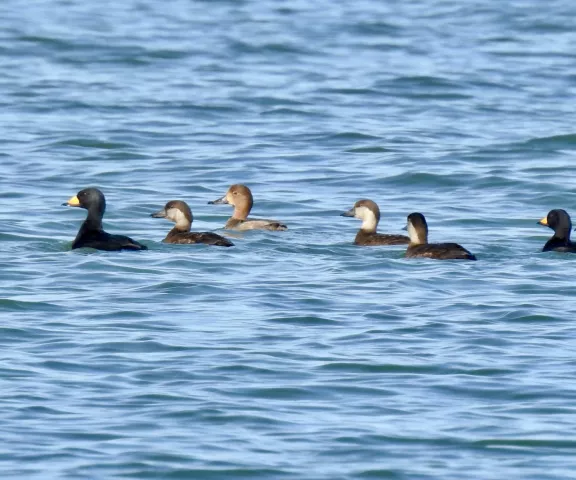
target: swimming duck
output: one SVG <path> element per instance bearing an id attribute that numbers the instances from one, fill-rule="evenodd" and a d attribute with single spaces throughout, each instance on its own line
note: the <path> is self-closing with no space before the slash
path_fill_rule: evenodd
<path id="1" fill-rule="evenodd" d="M 103 230 L 102 221 L 106 206 L 105 198 L 102 192 L 96 188 L 87 188 L 80 191 L 66 202 L 61 205 L 75 207 L 79 207 L 88 210 L 86 219 L 81 226 L 77 235 L 72 245 L 72 249 L 83 248 L 91 248 L 108 251 L 129 250 L 147 250 L 146 246 L 139 243 L 126 236 L 109 234 Z"/>
<path id="2" fill-rule="evenodd" d="M 570 239 L 570 234 L 572 227 L 570 216 L 565 210 L 559 209 L 554 209 L 549 212 L 547 216 L 539 221 L 538 224 L 549 227 L 554 231 L 554 235 L 547 241 L 542 250 L 543 252 L 550 251 L 576 253 L 576 244 L 572 243 Z"/>
<path id="3" fill-rule="evenodd" d="M 385 234 L 380 234 L 376 233 L 377 228 L 380 218 L 380 211 L 378 205 L 371 200 L 364 199 L 357 201 L 351 209 L 341 214 L 341 216 L 348 217 L 354 217 L 362 220 L 362 224 L 353 242 L 357 245 L 367 246 L 386 245 L 393 245 L 408 244 L 410 240 L 406 235 Z"/>
<path id="4" fill-rule="evenodd" d="M 428 227 L 425 217 L 420 213 L 411 213 L 407 218 L 407 229 L 409 234 L 410 240 L 406 253 L 406 258 L 421 257 L 444 260 L 447 259 L 459 259 L 476 260 L 476 257 L 470 252 L 460 245 L 455 243 L 428 243 Z"/>
<path id="5" fill-rule="evenodd" d="M 177 200 L 167 202 L 163 209 L 155 213 L 151 214 L 151 217 L 158 218 L 165 218 L 175 222 L 176 225 L 172 228 L 163 241 L 164 243 L 179 244 L 193 244 L 202 243 L 204 244 L 229 247 L 234 245 L 230 240 L 212 232 L 191 232 L 190 230 L 193 220 L 192 212 L 186 202 Z"/>
<path id="6" fill-rule="evenodd" d="M 233 184 L 224 196 L 216 200 L 207 202 L 210 204 L 229 204 L 234 206 L 234 211 L 231 218 L 225 224 L 225 229 L 244 230 L 258 229 L 271 230 L 287 230 L 287 226 L 275 220 L 257 219 L 247 218 L 253 205 L 253 197 L 251 191 L 247 186 L 239 184 Z"/>

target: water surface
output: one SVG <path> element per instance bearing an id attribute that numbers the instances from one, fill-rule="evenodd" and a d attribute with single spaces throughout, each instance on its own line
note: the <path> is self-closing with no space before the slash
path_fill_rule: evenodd
<path id="1" fill-rule="evenodd" d="M 576 256 L 539 252 L 551 232 L 535 223 L 553 207 L 576 212 L 575 5 L 567 0 L 492 3 L 434 0 L 410 2 L 245 1 L 121 1 L 36 0 L 27 3 L 5 0 L 0 6 L 0 141 L 0 292 L 1 478 L 324 479 L 569 479 L 576 468 L 575 362 Z M 234 238 L 234 249 L 160 244 L 171 225 L 148 216 L 170 199 L 184 199 L 193 208 L 196 230 L 221 229 L 231 209 L 207 204 L 234 183 L 249 184 L 255 196 L 254 216 L 280 219 L 290 227 L 286 232 L 249 232 Z M 478 255 L 478 263 L 404 260 L 402 247 L 360 248 L 351 244 L 360 222 L 338 216 L 363 197 L 377 201 L 383 214 L 380 231 L 399 234 L 408 213 L 419 210 L 427 216 L 432 241 L 457 241 Z M 85 186 L 99 186 L 107 196 L 106 230 L 144 241 L 150 251 L 114 253 L 69 250 L 85 212 L 59 206 Z"/>

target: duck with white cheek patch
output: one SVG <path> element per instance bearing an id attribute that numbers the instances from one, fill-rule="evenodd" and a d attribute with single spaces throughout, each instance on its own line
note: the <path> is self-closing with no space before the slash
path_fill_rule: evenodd
<path id="1" fill-rule="evenodd" d="M 174 222 L 175 225 L 163 241 L 164 243 L 179 244 L 198 244 L 200 243 L 210 245 L 229 247 L 234 245 L 230 240 L 215 233 L 211 232 L 190 232 L 193 220 L 193 216 L 191 210 L 185 201 L 174 200 L 168 202 L 163 209 L 150 215 L 154 218 L 165 218 Z"/>
<path id="2" fill-rule="evenodd" d="M 226 223 L 224 228 L 235 230 L 250 230 L 254 229 L 278 231 L 287 230 L 287 226 L 275 220 L 257 219 L 250 218 L 248 217 L 253 205 L 253 197 L 251 191 L 246 185 L 236 184 L 230 187 L 224 196 L 216 200 L 207 202 L 210 204 L 229 204 L 235 207 L 231 218 Z"/>
<path id="3" fill-rule="evenodd" d="M 425 217 L 420 213 L 415 212 L 407 216 L 407 228 L 410 240 L 406 253 L 406 258 L 415 258 L 419 257 L 443 260 L 453 259 L 476 260 L 476 257 L 470 252 L 460 245 L 455 243 L 428 243 L 428 227 Z"/>
<path id="4" fill-rule="evenodd" d="M 371 200 L 364 199 L 356 202 L 353 208 L 341 214 L 341 216 L 358 218 L 363 221 L 354 241 L 355 245 L 367 246 L 394 245 L 399 245 L 408 244 L 410 240 L 408 236 L 397 234 L 381 234 L 377 233 L 377 228 L 380 218 L 380 211 L 378 205 Z"/>

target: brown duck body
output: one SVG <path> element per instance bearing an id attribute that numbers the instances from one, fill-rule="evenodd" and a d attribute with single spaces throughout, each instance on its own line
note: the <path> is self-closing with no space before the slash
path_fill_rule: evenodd
<path id="1" fill-rule="evenodd" d="M 355 245 L 366 246 L 391 245 L 404 245 L 409 243 L 409 238 L 403 235 L 387 234 L 380 234 L 375 232 L 371 232 L 365 231 L 361 229 L 357 234 L 354 241 Z"/>
<path id="2" fill-rule="evenodd" d="M 198 232 L 182 231 L 175 227 L 168 234 L 163 241 L 163 243 L 178 244 L 196 244 L 200 243 L 210 245 L 230 247 L 234 245 L 231 241 L 222 236 L 212 232 Z"/>
<path id="3" fill-rule="evenodd" d="M 414 258 L 418 257 L 444 260 L 451 259 L 457 259 L 476 260 L 476 257 L 470 252 L 459 244 L 453 243 L 436 243 L 432 244 L 425 244 L 409 245 L 406 252 L 406 258 Z"/>
<path id="4" fill-rule="evenodd" d="M 428 243 L 428 227 L 425 217 L 420 213 L 416 212 L 409 215 L 407 219 L 407 229 L 409 233 L 410 241 L 405 256 L 408 258 L 426 258 L 442 260 L 458 259 L 465 260 L 476 260 L 476 256 L 460 245 L 455 243 Z"/>

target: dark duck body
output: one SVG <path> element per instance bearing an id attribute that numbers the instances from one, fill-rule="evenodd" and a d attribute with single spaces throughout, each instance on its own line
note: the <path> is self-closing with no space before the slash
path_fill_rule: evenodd
<path id="1" fill-rule="evenodd" d="M 576 245 L 570 239 L 570 234 L 572 227 L 570 216 L 565 210 L 559 209 L 554 209 L 549 212 L 547 216 L 538 222 L 541 225 L 546 226 L 554 230 L 553 236 L 547 241 L 542 250 L 543 252 L 550 251 L 554 251 L 568 253 L 576 253 Z"/>
<path id="2" fill-rule="evenodd" d="M 407 219 L 407 229 L 409 233 L 410 241 L 406 254 L 406 258 L 414 258 L 418 257 L 445 260 L 452 259 L 477 260 L 473 254 L 459 244 L 453 243 L 428 243 L 428 227 L 425 217 L 419 213 L 411 213 Z"/>
<path id="3" fill-rule="evenodd" d="M 355 238 L 354 244 L 362 246 L 397 245 L 408 244 L 410 240 L 408 236 L 397 234 L 381 234 L 377 233 L 377 228 L 380 218 L 380 211 L 378 205 L 373 201 L 364 199 L 356 202 L 353 208 L 341 214 L 341 216 L 350 217 L 354 217 L 362 220 L 362 225 Z"/>
<path id="4" fill-rule="evenodd" d="M 178 200 L 174 200 L 168 202 L 163 209 L 150 215 L 155 218 L 165 218 L 175 222 L 175 226 L 168 234 L 163 241 L 164 243 L 179 244 L 196 244 L 200 243 L 210 245 L 229 247 L 234 245 L 231 241 L 222 236 L 212 232 L 192 232 L 190 231 L 193 220 L 192 212 L 186 202 Z"/>
<path id="5" fill-rule="evenodd" d="M 147 247 L 134 240 L 127 236 L 110 234 L 104 231 L 102 225 L 102 219 L 104 215 L 106 206 L 105 198 L 102 192 L 96 188 L 87 188 L 82 190 L 75 196 L 69 199 L 64 205 L 86 209 L 88 212 L 86 219 L 81 226 L 77 235 L 72 244 L 72 249 L 85 248 L 92 248 L 107 251 L 132 250 L 147 250 Z"/>

